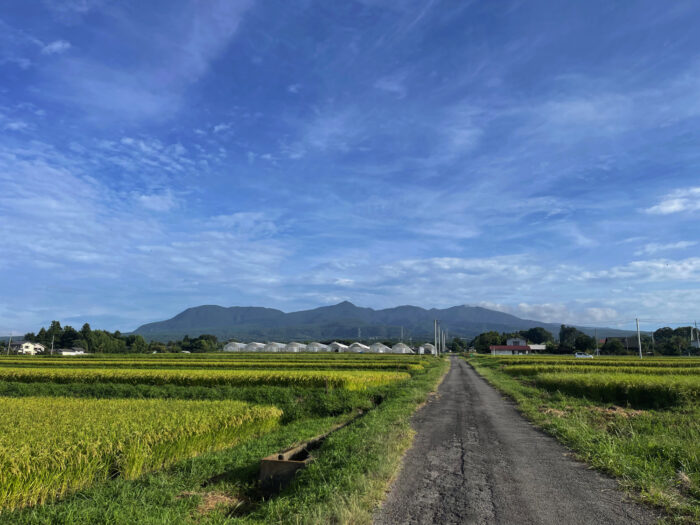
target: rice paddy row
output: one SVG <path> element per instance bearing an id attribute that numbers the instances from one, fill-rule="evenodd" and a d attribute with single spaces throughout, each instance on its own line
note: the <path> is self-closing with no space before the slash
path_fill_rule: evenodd
<path id="1" fill-rule="evenodd" d="M 147 471 L 158 469 L 195 454 L 233 445 L 251 437 L 268 431 L 277 425 L 282 413 L 275 407 L 256 406 L 238 401 L 207 401 L 47 398 L 42 397 L 14 398 L 0 397 L 0 509 L 11 509 L 43 502 L 115 476 L 132 479 Z"/>
<path id="2" fill-rule="evenodd" d="M 51 368 L 1 367 L 0 372 L 0 381 L 70 383 L 119 383 L 161 385 L 202 386 L 233 385 L 240 386 L 266 385 L 344 388 L 350 390 L 361 390 L 371 386 L 379 386 L 410 378 L 410 374 L 405 372 L 340 370 L 207 370 L 185 369 L 87 368 Z"/>

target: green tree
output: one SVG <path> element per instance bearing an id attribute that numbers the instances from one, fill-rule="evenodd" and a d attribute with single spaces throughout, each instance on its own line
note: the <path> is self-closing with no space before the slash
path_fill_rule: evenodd
<path id="1" fill-rule="evenodd" d="M 601 349 L 601 354 L 612 355 L 623 355 L 627 353 L 626 349 L 622 342 L 618 339 L 607 339 Z"/>
<path id="2" fill-rule="evenodd" d="M 574 345 L 575 350 L 581 352 L 587 352 L 591 350 L 595 349 L 596 343 L 595 339 L 583 333 L 579 333 L 576 337 Z"/>
<path id="3" fill-rule="evenodd" d="M 549 341 L 554 341 L 554 336 L 550 332 L 545 329 L 541 327 L 536 327 L 521 331 L 518 334 L 534 344 L 544 344 Z"/>
<path id="4" fill-rule="evenodd" d="M 564 351 L 572 351 L 575 347 L 576 338 L 581 332 L 574 327 L 563 325 L 561 325 L 559 336 L 559 342 L 560 348 Z"/>

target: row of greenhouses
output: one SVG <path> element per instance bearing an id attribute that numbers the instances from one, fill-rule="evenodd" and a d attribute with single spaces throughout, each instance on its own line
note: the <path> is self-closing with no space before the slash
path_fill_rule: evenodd
<path id="1" fill-rule="evenodd" d="M 254 352 L 277 353 L 321 352 L 342 353 L 366 353 L 389 354 L 435 354 L 435 347 L 430 344 L 423 344 L 415 350 L 403 343 L 398 343 L 391 346 L 378 342 L 367 345 L 357 342 L 348 345 L 338 342 L 327 344 L 313 342 L 306 344 L 298 342 L 283 343 L 275 342 L 262 343 L 258 342 L 230 342 L 223 347 L 225 352 L 244 352 L 249 353 Z"/>

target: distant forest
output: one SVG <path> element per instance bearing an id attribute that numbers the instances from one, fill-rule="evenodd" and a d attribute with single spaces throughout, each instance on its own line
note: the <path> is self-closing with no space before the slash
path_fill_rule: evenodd
<path id="1" fill-rule="evenodd" d="M 511 333 L 501 333 L 493 331 L 485 332 L 472 339 L 468 346 L 478 352 L 487 353 L 490 345 L 505 345 L 508 338 L 521 337 L 533 344 L 547 344 L 546 352 L 556 354 L 566 354 L 574 352 L 590 352 L 596 350 L 596 339 L 571 326 L 562 325 L 559 332 L 558 342 L 552 333 L 540 327 Z M 700 354 L 697 344 L 698 332 L 692 327 L 688 326 L 674 329 L 668 327 L 660 328 L 651 334 L 647 333 L 641 334 L 642 353 L 647 354 L 674 356 Z M 612 355 L 620 355 L 635 354 L 639 353 L 637 337 L 633 336 L 608 338 L 603 342 L 599 341 L 597 346 L 601 354 Z"/>
<path id="2" fill-rule="evenodd" d="M 63 349 L 80 348 L 90 353 L 141 353 L 164 352 L 212 352 L 221 349 L 222 345 L 215 336 L 204 334 L 192 339 L 186 336 L 181 340 L 164 343 L 155 341 L 148 342 L 140 335 L 129 334 L 125 336 L 118 331 L 112 332 L 104 330 L 92 330 L 89 324 L 85 323 L 79 331 L 68 325 L 62 327 L 59 321 L 53 321 L 47 329 L 42 327 L 38 333 L 28 333 L 24 335 L 24 340 L 39 343 L 45 346 L 49 352 L 53 341 L 53 349 Z"/>

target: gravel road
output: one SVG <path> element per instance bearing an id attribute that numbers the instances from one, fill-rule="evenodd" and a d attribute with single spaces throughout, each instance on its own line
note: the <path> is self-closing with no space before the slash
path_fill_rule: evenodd
<path id="1" fill-rule="evenodd" d="M 414 415 L 413 425 L 417 433 L 414 444 L 405 457 L 402 469 L 385 502 L 375 515 L 375 524 L 493 524 L 516 525 L 541 524 L 644 524 L 657 522 L 655 511 L 626 499 L 614 480 L 597 473 L 571 458 L 570 453 L 553 438 L 536 429 L 516 411 L 514 403 L 504 398 L 461 359 L 453 357 L 451 367 L 437 394 Z"/>

